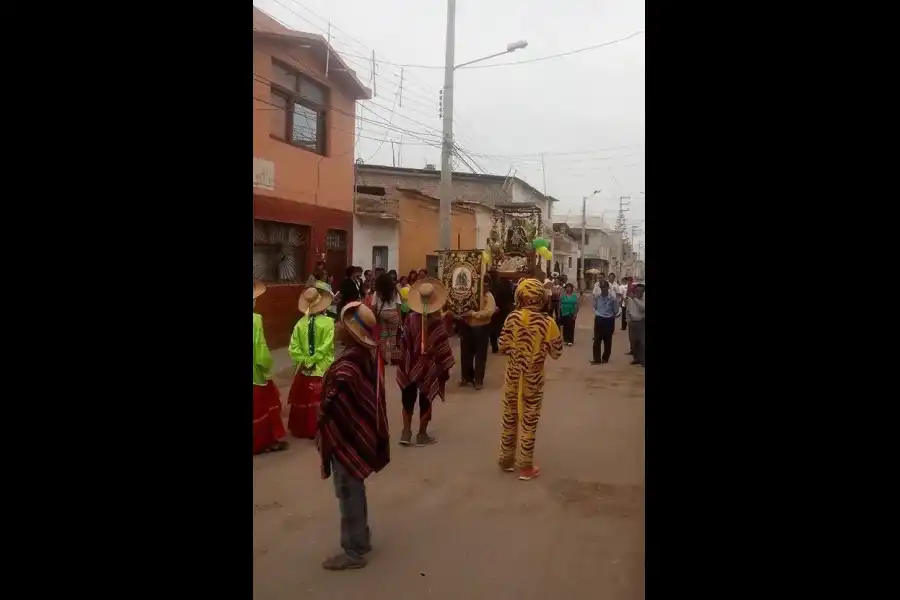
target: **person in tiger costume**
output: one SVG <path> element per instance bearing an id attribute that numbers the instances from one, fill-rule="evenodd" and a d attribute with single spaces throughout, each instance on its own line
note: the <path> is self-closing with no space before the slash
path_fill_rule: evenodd
<path id="1" fill-rule="evenodd" d="M 515 308 L 506 319 L 499 340 L 500 351 L 508 356 L 505 374 L 505 384 L 502 423 L 501 448 L 499 463 L 502 471 L 513 472 L 518 465 L 520 480 L 527 481 L 540 475 L 540 469 L 533 464 L 535 437 L 543 399 L 544 377 L 544 363 L 547 356 L 557 360 L 562 352 L 563 344 L 559 329 L 553 318 L 541 311 L 545 303 L 545 287 L 538 279 L 529 278 L 520 282 L 515 293 Z M 518 437 L 518 455 L 516 459 L 517 433 Z"/>

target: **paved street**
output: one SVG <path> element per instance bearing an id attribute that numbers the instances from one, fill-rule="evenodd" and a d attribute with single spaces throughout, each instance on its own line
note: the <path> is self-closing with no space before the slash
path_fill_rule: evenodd
<path id="1" fill-rule="evenodd" d="M 499 470 L 497 462 L 500 439 L 501 390 L 505 357 L 489 354 L 485 389 L 457 388 L 458 367 L 452 374 L 446 403 L 436 402 L 430 431 L 440 442 L 424 448 L 398 446 L 401 407 L 393 366 L 387 369 L 388 406 L 392 438 L 392 463 L 367 481 L 373 548 L 367 569 L 331 573 L 320 568 L 321 559 L 339 551 L 339 514 L 332 483 L 320 479 L 318 457 L 313 441 L 293 440 L 287 452 L 254 457 L 254 600 L 576 600 L 580 599 L 639 600 L 644 596 L 644 368 L 629 365 L 627 333 L 616 327 L 610 364 L 589 366 L 592 318 L 589 308 L 581 308 L 574 347 L 566 347 L 560 360 L 547 362 L 547 383 L 535 454 L 543 475 L 527 483 Z M 276 352 L 277 382 L 286 401 L 291 370 L 284 350 Z"/>

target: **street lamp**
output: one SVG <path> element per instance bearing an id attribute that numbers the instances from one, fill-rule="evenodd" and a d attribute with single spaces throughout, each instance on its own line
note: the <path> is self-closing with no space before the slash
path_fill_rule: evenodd
<path id="1" fill-rule="evenodd" d="M 586 237 L 586 203 L 589 198 L 601 193 L 602 189 L 597 189 L 590 194 L 583 197 L 582 216 L 582 225 L 580 249 L 581 261 L 580 278 L 583 286 L 585 281 L 585 267 L 586 259 L 584 253 L 584 249 Z"/>
<path id="2" fill-rule="evenodd" d="M 443 92 L 443 125 L 442 144 L 439 218 L 440 222 L 440 236 L 439 241 L 441 250 L 448 250 L 451 246 L 451 206 L 452 180 L 451 157 L 453 149 L 453 128 L 452 130 L 454 72 L 458 68 L 506 54 L 527 47 L 527 41 L 522 40 L 514 42 L 508 44 L 505 51 L 470 61 L 454 66 L 455 58 L 455 0 L 448 0 L 447 9 L 445 70 L 445 80 Z"/>

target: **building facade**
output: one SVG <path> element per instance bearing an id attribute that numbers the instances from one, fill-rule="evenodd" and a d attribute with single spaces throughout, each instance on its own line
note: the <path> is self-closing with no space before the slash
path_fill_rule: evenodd
<path id="1" fill-rule="evenodd" d="M 496 175 L 454 172 L 452 182 L 454 205 L 474 207 L 479 204 L 482 209 L 476 209 L 476 248 L 484 248 L 491 228 L 492 207 L 497 204 L 514 202 L 521 203 L 530 203 L 540 207 L 545 225 L 544 235 L 550 236 L 550 218 L 552 214 L 552 205 L 556 200 L 550 196 L 542 193 L 519 178 Z M 378 186 L 390 189 L 396 188 L 414 189 L 434 198 L 439 198 L 440 171 L 433 169 L 421 169 L 362 164 L 357 166 L 356 179 L 358 186 Z"/>
<path id="2" fill-rule="evenodd" d="M 382 266 L 387 270 L 395 269 L 400 277 L 414 270 L 425 269 L 433 276 L 437 275 L 437 250 L 439 235 L 439 199 L 411 188 L 390 188 L 374 185 L 357 186 L 354 213 L 354 263 L 366 269 Z M 478 215 L 488 209 L 468 203 L 458 203 L 451 206 L 451 247 L 455 249 L 477 248 Z"/>
<path id="3" fill-rule="evenodd" d="M 268 342 L 274 347 L 286 345 L 294 324 L 300 316 L 297 307 L 298 298 L 316 261 L 325 260 L 330 274 L 341 276 L 353 253 L 354 133 L 355 101 L 371 97 L 369 91 L 321 36 L 289 30 L 254 6 L 253 29 L 253 206 L 254 224 L 253 261 L 254 277 L 267 283 L 268 292 L 258 300 L 256 310 L 263 315 Z"/>

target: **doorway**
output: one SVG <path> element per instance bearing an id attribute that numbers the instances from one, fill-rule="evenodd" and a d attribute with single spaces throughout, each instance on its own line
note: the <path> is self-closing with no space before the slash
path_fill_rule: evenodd
<path id="1" fill-rule="evenodd" d="M 373 269 L 381 268 L 387 271 L 388 259 L 388 246 L 374 246 L 372 249 L 372 263 Z"/>

